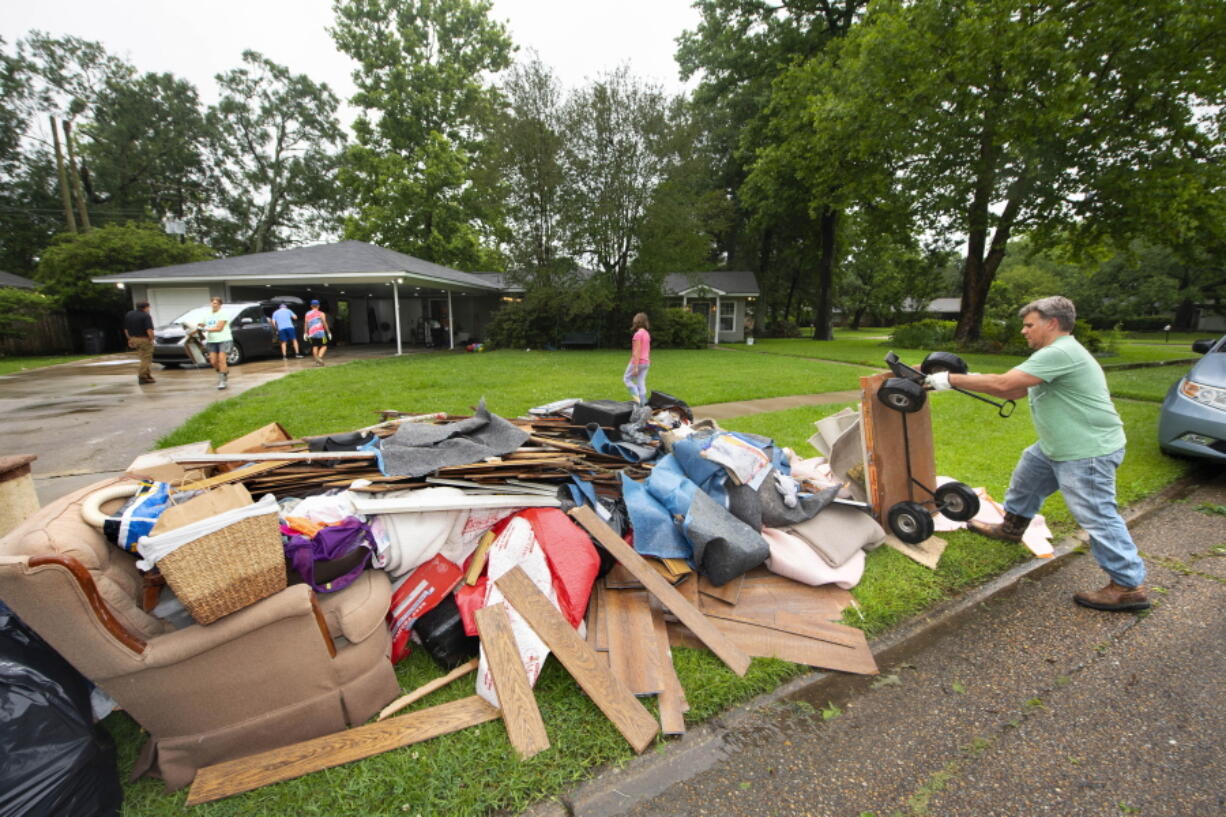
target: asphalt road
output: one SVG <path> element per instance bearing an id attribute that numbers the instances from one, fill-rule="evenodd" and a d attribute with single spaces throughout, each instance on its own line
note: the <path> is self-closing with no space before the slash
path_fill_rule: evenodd
<path id="1" fill-rule="evenodd" d="M 1134 536 L 1148 559 L 1154 609 L 1145 615 L 1103 613 L 1072 604 L 1073 591 L 1106 583 L 1090 556 L 1072 556 L 1064 567 L 994 597 L 933 636 L 917 640 L 898 663 L 884 666 L 877 680 L 854 684 L 828 701 L 829 689 L 808 699 L 803 692 L 736 714 L 701 751 L 651 759 L 633 772 L 611 772 L 552 807 L 578 815 L 808 817 L 1219 817 L 1226 814 L 1226 523 L 1226 516 L 1211 511 L 1226 504 L 1226 478 L 1218 476 L 1180 500 L 1167 503 L 1133 526 Z M 679 774 L 685 779 L 660 791 L 655 779 Z"/>
<path id="2" fill-rule="evenodd" d="M 34 454 L 39 457 L 32 465 L 36 491 L 42 504 L 99 480 L 122 473 L 136 456 L 153 448 L 157 440 L 212 403 L 235 396 L 251 388 L 313 365 L 310 358 L 253 360 L 231 369 L 228 390 L 216 390 L 216 376 L 211 369 L 164 369 L 155 363 L 152 371 L 157 383 L 138 385 L 136 356 L 129 352 L 0 376 L 0 454 Z M 356 358 L 388 356 L 388 347 L 355 346 L 329 351 L 328 365 L 339 365 Z"/>

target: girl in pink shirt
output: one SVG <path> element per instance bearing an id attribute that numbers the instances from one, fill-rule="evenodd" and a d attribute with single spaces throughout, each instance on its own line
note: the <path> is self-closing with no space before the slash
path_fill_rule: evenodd
<path id="1" fill-rule="evenodd" d="M 623 380 L 635 401 L 642 405 L 647 402 L 646 378 L 650 363 L 650 350 L 651 340 L 649 332 L 649 322 L 646 313 L 640 312 L 635 315 L 632 322 L 632 349 L 629 362 Z"/>

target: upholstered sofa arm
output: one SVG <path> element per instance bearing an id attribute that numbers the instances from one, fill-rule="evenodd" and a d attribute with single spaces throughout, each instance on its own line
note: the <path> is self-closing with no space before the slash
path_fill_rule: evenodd
<path id="1" fill-rule="evenodd" d="M 295 646 L 303 652 L 321 647 L 334 657 L 335 649 L 312 590 L 307 584 L 294 585 L 207 625 L 194 625 L 158 636 L 149 640 L 141 661 L 148 667 L 166 666 L 189 659 L 221 646 L 227 645 L 256 631 L 299 617 L 302 622 L 293 630 L 303 640 Z"/>

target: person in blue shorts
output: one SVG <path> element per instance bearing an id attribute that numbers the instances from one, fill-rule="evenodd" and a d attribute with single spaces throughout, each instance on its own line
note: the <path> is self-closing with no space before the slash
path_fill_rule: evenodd
<path id="1" fill-rule="evenodd" d="M 303 357 L 300 350 L 294 323 L 297 318 L 296 314 L 292 311 L 286 303 L 281 303 L 270 319 L 277 331 L 283 359 L 287 358 L 288 344 L 292 342 L 296 358 Z"/>

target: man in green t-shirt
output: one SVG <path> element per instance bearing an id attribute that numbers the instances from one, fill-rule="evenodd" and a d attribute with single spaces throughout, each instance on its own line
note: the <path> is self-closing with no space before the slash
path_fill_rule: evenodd
<path id="1" fill-rule="evenodd" d="M 1065 297 L 1052 296 L 1029 303 L 1018 312 L 1023 321 L 1022 333 L 1035 351 L 1025 362 L 1003 374 L 933 374 L 926 383 L 937 391 L 956 386 L 1006 399 L 1028 398 L 1039 441 L 1025 449 L 1012 475 L 1004 502 L 1005 520 L 997 526 L 970 522 L 970 528 L 989 537 L 1017 542 L 1047 497 L 1059 489 L 1078 524 L 1090 534 L 1092 554 L 1111 580 L 1102 590 L 1076 592 L 1073 599 L 1082 606 L 1111 611 L 1134 611 L 1150 607 L 1144 588 L 1145 566 L 1116 506 L 1115 473 L 1124 456 L 1125 437 L 1122 423 L 1112 403 L 1103 372 L 1096 360 L 1071 334 L 1075 321 L 1075 305 Z"/>

